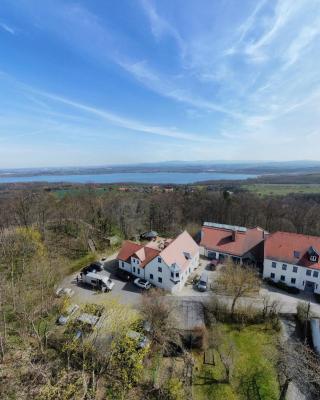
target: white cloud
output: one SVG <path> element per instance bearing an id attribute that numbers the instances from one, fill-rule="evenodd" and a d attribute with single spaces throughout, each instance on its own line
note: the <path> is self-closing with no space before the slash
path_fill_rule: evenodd
<path id="1" fill-rule="evenodd" d="M 16 30 L 7 24 L 5 23 L 0 22 L 0 28 L 1 28 L 5 31 L 11 34 L 11 35 L 15 35 L 16 34 Z"/>
<path id="2" fill-rule="evenodd" d="M 224 107 L 220 104 L 198 97 L 195 93 L 189 93 L 187 89 L 182 88 L 178 86 L 173 82 L 170 81 L 168 77 L 159 75 L 147 65 L 146 61 L 142 61 L 134 63 L 119 61 L 120 65 L 142 83 L 150 89 L 164 97 L 170 98 L 176 101 L 190 105 L 197 108 L 220 113 L 225 114 L 236 119 L 242 119 L 243 115 L 229 108 Z"/>
<path id="3" fill-rule="evenodd" d="M 139 1 L 150 22 L 151 28 L 152 33 L 158 40 L 165 36 L 171 36 L 176 42 L 182 53 L 184 55 L 186 45 L 180 34 L 177 29 L 173 26 L 165 19 L 158 14 L 153 4 L 148 0 L 141 0 Z"/>
<path id="4" fill-rule="evenodd" d="M 111 123 L 112 124 L 120 127 L 138 132 L 142 132 L 157 135 L 173 138 L 199 142 L 215 142 L 214 140 L 203 136 L 202 135 L 181 131 L 173 127 L 166 127 L 155 125 L 149 125 L 136 120 L 117 115 L 117 114 L 81 103 L 53 94 L 44 92 L 34 92 L 50 100 L 56 101 L 99 117 Z"/>

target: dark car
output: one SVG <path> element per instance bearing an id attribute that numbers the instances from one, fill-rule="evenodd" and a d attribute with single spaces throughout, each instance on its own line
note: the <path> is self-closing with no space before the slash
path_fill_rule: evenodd
<path id="1" fill-rule="evenodd" d="M 118 268 L 116 274 L 116 275 L 120 280 L 128 282 L 129 281 L 132 279 L 132 275 L 128 272 L 124 270 Z"/>
<path id="2" fill-rule="evenodd" d="M 97 261 L 97 262 L 92 263 L 84 268 L 83 268 L 81 272 L 84 274 L 86 274 L 90 272 L 100 272 L 104 270 L 103 265 L 101 262 Z"/>

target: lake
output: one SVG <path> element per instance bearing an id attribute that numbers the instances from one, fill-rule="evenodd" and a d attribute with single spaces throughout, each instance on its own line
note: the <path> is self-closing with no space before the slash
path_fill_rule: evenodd
<path id="1" fill-rule="evenodd" d="M 248 178 L 254 178 L 258 175 L 250 174 L 222 173 L 216 172 L 143 172 L 129 172 L 125 173 L 92 174 L 88 175 L 44 175 L 34 176 L 16 177 L 12 176 L 0 177 L 0 183 L 44 182 L 56 183 L 58 182 L 77 183 L 81 184 L 88 183 L 134 183 L 157 184 L 189 184 L 197 182 L 212 180 L 244 180 Z"/>

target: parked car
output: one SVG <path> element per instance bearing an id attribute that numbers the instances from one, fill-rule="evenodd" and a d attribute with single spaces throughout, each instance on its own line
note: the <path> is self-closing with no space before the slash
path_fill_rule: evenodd
<path id="1" fill-rule="evenodd" d="M 151 288 L 151 284 L 150 282 L 140 278 L 136 278 L 134 281 L 134 284 L 139 287 L 147 290 Z"/>
<path id="2" fill-rule="evenodd" d="M 197 286 L 198 290 L 202 292 L 207 291 L 208 285 L 208 276 L 207 272 L 203 271 L 197 284 Z"/>
<path id="3" fill-rule="evenodd" d="M 104 292 L 110 291 L 112 290 L 114 286 L 114 282 L 107 276 L 98 273 L 90 272 L 86 273 L 88 274 L 82 274 L 81 278 L 83 283 L 84 283 Z"/>
<path id="4" fill-rule="evenodd" d="M 208 270 L 215 271 L 219 262 L 219 260 L 213 259 L 208 263 L 207 268 Z"/>
<path id="5" fill-rule="evenodd" d="M 123 281 L 130 281 L 132 277 L 132 275 L 128 272 L 119 268 L 118 268 L 116 272 L 117 277 Z"/>
<path id="6" fill-rule="evenodd" d="M 66 312 L 58 318 L 57 323 L 60 325 L 64 325 L 68 322 L 70 318 L 79 308 L 80 307 L 76 304 L 71 304 L 66 310 Z"/>
<path id="7" fill-rule="evenodd" d="M 83 268 L 81 272 L 84 274 L 86 274 L 92 272 L 94 273 L 101 272 L 104 270 L 103 264 L 99 261 L 95 261 L 97 262 L 92 263 L 84 268 Z"/>
<path id="8" fill-rule="evenodd" d="M 72 289 L 68 288 L 65 288 L 61 287 L 57 289 L 56 294 L 57 297 L 63 297 L 63 296 L 71 298 L 69 297 L 72 297 L 74 295 L 74 291 Z"/>

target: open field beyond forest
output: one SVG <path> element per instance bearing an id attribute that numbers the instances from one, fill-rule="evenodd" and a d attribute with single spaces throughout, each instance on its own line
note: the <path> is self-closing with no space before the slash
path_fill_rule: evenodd
<path id="1" fill-rule="evenodd" d="M 224 369 L 220 359 L 216 351 L 213 350 L 215 365 L 204 364 L 203 353 L 194 353 L 196 360 L 194 371 L 193 386 L 193 399 L 198 400 L 213 399 L 244 400 L 250 398 L 256 398 L 272 400 L 279 398 L 279 387 L 277 379 L 277 373 L 274 361 L 276 353 L 276 346 L 277 335 L 274 330 L 270 330 L 264 325 L 252 325 L 243 328 L 235 325 L 219 324 L 217 327 L 224 339 L 223 347 L 232 344 L 234 353 L 233 360 L 234 365 L 232 369 L 230 383 L 220 383 L 224 377 Z M 252 390 L 259 394 L 259 397 L 249 397 L 253 395 Z"/>
<path id="2" fill-rule="evenodd" d="M 292 193 L 297 194 L 316 194 L 320 193 L 320 184 L 284 184 L 280 183 L 278 184 L 247 184 L 240 186 L 244 189 L 257 194 L 260 196 L 284 196 Z"/>

